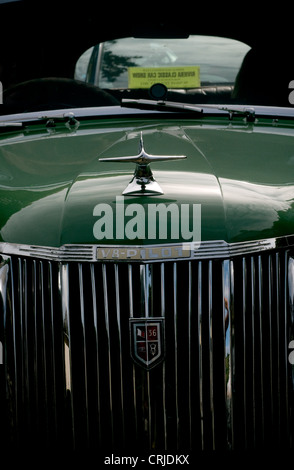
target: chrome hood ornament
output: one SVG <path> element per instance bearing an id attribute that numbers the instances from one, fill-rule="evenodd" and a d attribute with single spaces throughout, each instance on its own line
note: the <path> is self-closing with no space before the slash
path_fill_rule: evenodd
<path id="1" fill-rule="evenodd" d="M 104 162 L 112 162 L 129 163 L 131 162 L 136 164 L 134 175 L 132 179 L 122 194 L 125 195 L 143 195 L 147 196 L 154 195 L 160 195 L 164 194 L 161 188 L 154 178 L 152 171 L 149 165 L 153 162 L 166 161 L 182 159 L 186 159 L 187 157 L 183 155 L 179 156 L 150 155 L 144 149 L 142 133 L 141 132 L 139 147 L 139 152 L 137 156 L 114 157 L 108 158 L 100 158 L 99 161 Z"/>

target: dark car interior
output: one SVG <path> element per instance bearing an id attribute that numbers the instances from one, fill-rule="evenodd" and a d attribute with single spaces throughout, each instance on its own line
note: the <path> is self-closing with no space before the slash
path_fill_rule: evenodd
<path id="1" fill-rule="evenodd" d="M 51 109 L 118 105 L 123 97 L 136 98 L 149 98 L 147 90 L 132 90 L 131 96 L 128 90 L 101 90 L 97 86 L 74 80 L 74 70 L 77 59 L 82 52 L 92 45 L 108 39 L 113 32 L 113 18 L 110 25 L 102 19 L 98 4 L 91 2 L 82 9 L 71 7 L 63 9 L 54 1 L 47 6 L 40 2 L 22 0 L 9 2 L 1 5 L 1 10 L 9 20 L 1 27 L 0 36 L 2 47 L 0 51 L 0 79 L 3 89 L 3 95 L 0 115 Z M 243 21 L 196 21 L 180 16 L 178 20 L 169 21 L 162 12 L 149 13 L 142 19 L 128 13 L 125 19 L 121 18 L 115 22 L 115 33 L 117 37 L 128 35 L 144 37 L 147 32 L 155 37 L 167 37 L 172 36 L 186 37 L 190 32 L 194 34 L 217 34 L 246 42 L 252 49 L 245 58 L 236 79 L 235 85 L 206 86 L 188 90 L 180 95 L 180 101 L 192 103 L 231 103 L 256 105 L 289 106 L 289 83 L 294 77 L 291 61 L 285 49 L 291 49 L 291 44 L 285 31 L 282 39 L 270 34 L 261 34 L 260 27 L 248 27 L 246 21 L 250 21 L 250 25 L 259 24 L 258 19 L 253 23 L 255 16 L 243 17 Z M 168 94 L 167 100 L 179 101 L 179 94 L 171 89 Z M 269 19 L 267 30 L 271 31 Z"/>

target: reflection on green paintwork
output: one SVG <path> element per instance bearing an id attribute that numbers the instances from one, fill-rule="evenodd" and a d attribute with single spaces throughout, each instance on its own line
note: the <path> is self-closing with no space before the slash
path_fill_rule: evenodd
<path id="1" fill-rule="evenodd" d="M 236 119 L 232 122 L 225 118 L 204 120 L 136 120 L 84 121 L 75 132 L 67 131 L 64 126 L 57 126 L 54 132 L 48 133 L 45 127 L 30 125 L 25 133 L 9 133 L 0 135 L 0 218 L 1 240 L 6 242 L 58 246 L 68 243 L 97 243 L 92 230 L 97 219 L 93 213 L 94 207 L 101 203 L 107 204 L 115 211 L 116 196 L 120 196 L 133 175 L 134 164 L 117 165 L 99 162 L 99 158 L 115 157 L 136 154 L 141 132 L 143 133 L 145 150 L 151 154 L 187 155 L 187 160 L 152 164 L 152 170 L 164 193 L 160 196 L 144 197 L 125 197 L 125 205 L 136 203 L 147 209 L 148 204 L 201 204 L 201 239 L 233 242 L 286 235 L 294 232 L 294 128 L 291 123 L 275 125 L 266 120 L 251 124 Z M 108 240 L 104 243 L 157 243 L 158 240 Z"/>

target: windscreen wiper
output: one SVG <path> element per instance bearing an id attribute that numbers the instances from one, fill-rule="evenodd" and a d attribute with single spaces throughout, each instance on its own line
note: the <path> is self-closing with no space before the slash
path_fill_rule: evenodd
<path id="1" fill-rule="evenodd" d="M 255 122 L 255 109 L 251 107 L 236 105 L 229 106 L 223 105 L 217 105 L 203 104 L 199 105 L 187 104 L 178 102 L 164 101 L 158 101 L 143 99 L 122 99 L 121 104 L 122 107 L 145 109 L 152 109 L 162 111 L 176 111 L 178 110 L 195 112 L 200 114 L 204 112 L 204 110 L 210 110 L 224 111 L 228 113 L 231 120 L 235 114 L 239 114 L 244 116 L 248 122 Z"/>
<path id="2" fill-rule="evenodd" d="M 190 111 L 199 113 L 203 112 L 202 108 L 192 105 L 179 102 L 166 101 L 166 97 L 168 92 L 168 88 L 164 84 L 160 83 L 155 83 L 148 90 L 151 100 L 145 99 L 122 99 L 121 104 L 122 107 L 126 107 L 144 109 L 151 109 L 163 111 Z"/>
<path id="3" fill-rule="evenodd" d="M 190 111 L 198 113 L 202 113 L 203 111 L 202 107 L 192 105 L 190 104 L 186 104 L 178 102 L 162 101 L 157 101 L 145 99 L 122 99 L 121 104 L 122 107 L 134 108 L 145 109 L 151 109 L 163 111 L 178 111 L 176 110 Z"/>

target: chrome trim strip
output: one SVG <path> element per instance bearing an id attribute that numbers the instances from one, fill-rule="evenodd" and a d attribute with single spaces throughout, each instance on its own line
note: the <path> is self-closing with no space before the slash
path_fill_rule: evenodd
<path id="1" fill-rule="evenodd" d="M 137 409 L 137 399 L 136 378 L 136 368 L 134 362 L 132 365 L 132 380 L 133 388 L 132 386 L 133 394 L 133 403 L 135 419 L 135 432 L 136 440 L 138 437 L 138 423 L 137 418 L 138 414 Z M 129 308 L 129 312 L 130 318 L 134 318 L 133 299 L 133 266 L 130 264 L 128 264 L 128 290 Z"/>
<path id="2" fill-rule="evenodd" d="M 57 433 L 57 410 L 56 406 L 57 400 L 57 391 L 56 368 L 56 353 L 56 347 L 57 341 L 55 337 L 55 333 L 54 326 L 55 322 L 54 313 L 54 300 L 53 302 L 54 294 L 54 287 L 52 267 L 52 263 L 48 261 L 48 281 L 49 303 L 50 317 L 51 339 L 52 343 L 50 351 L 52 360 L 52 369 L 53 373 L 50 379 L 51 383 L 52 383 L 51 388 L 53 394 L 54 418 L 54 427 L 56 435 Z"/>
<path id="3" fill-rule="evenodd" d="M 152 404 L 151 395 L 150 390 L 151 392 L 151 385 L 150 372 L 148 369 L 146 372 L 146 377 L 147 387 L 146 385 L 147 392 L 147 396 L 148 416 L 148 424 L 147 422 L 148 430 L 148 437 L 149 447 L 151 450 L 152 446 L 152 424 L 153 426 L 152 417 Z M 145 416 L 145 420 L 147 419 Z M 147 417 L 147 412 L 146 415 Z"/>
<path id="4" fill-rule="evenodd" d="M 129 306 L 130 316 L 132 319 L 134 315 L 133 308 L 133 295 L 132 278 L 132 266 L 130 263 L 128 266 L 128 276 L 129 294 Z"/>
<path id="5" fill-rule="evenodd" d="M 229 323 L 230 322 L 230 356 L 231 392 L 231 420 L 230 424 L 232 437 L 231 438 L 231 443 L 232 449 L 235 449 L 235 440 L 234 417 L 234 410 L 235 402 L 234 398 L 235 394 L 235 382 L 236 374 L 235 341 L 236 337 L 235 332 L 235 304 L 234 306 L 235 298 L 235 293 L 234 270 L 234 263 L 231 259 L 229 262 L 230 288 L 230 309 L 229 313 L 230 317 Z"/>
<path id="6" fill-rule="evenodd" d="M 254 259 L 252 256 L 250 261 L 251 269 L 250 285 L 251 291 L 251 330 L 252 336 L 251 334 L 252 340 L 252 403 L 253 425 L 253 442 L 254 448 L 256 443 L 256 410 L 255 387 L 255 381 L 256 367 L 255 346 L 256 342 L 255 337 L 255 328 L 254 324 L 255 312 L 255 270 Z"/>
<path id="7" fill-rule="evenodd" d="M 42 347 L 41 348 L 42 380 L 44 384 L 44 396 L 46 419 L 47 424 L 49 420 L 48 415 L 48 387 L 47 378 L 48 372 L 46 364 L 46 350 L 48 349 L 48 345 L 46 344 L 45 321 L 45 314 L 44 291 L 45 288 L 44 283 L 44 278 L 43 263 L 41 260 L 39 263 L 39 272 L 37 274 L 37 264 L 34 259 L 33 265 L 34 273 L 34 282 L 36 282 L 37 276 L 39 274 L 39 285 L 40 303 L 40 310 L 39 314 L 41 318 L 41 324 L 40 335 L 41 343 Z M 38 346 L 37 328 L 38 316 L 37 314 L 34 318 L 35 326 L 35 345 Z M 48 436 L 48 428 L 46 431 Z M 37 309 L 34 311 L 37 313 Z M 37 286 L 35 283 L 36 288 L 37 290 Z"/>
<path id="8" fill-rule="evenodd" d="M 111 419 L 111 428 L 112 442 L 114 439 L 114 425 L 113 406 L 112 383 L 112 369 L 111 346 L 111 341 L 110 328 L 109 317 L 108 294 L 108 288 L 107 271 L 107 267 L 104 263 L 102 266 L 102 276 L 103 288 L 104 302 L 105 324 L 107 341 L 108 361 L 108 371 L 109 393 L 109 407 Z"/>
<path id="9" fill-rule="evenodd" d="M 97 297 L 96 288 L 96 278 L 95 274 L 94 265 L 92 264 L 90 265 L 91 277 L 92 301 L 93 311 L 93 317 L 94 335 L 95 341 L 96 371 L 97 377 L 96 381 L 97 385 L 97 404 L 98 418 L 97 416 L 98 424 L 98 434 L 100 440 L 102 434 L 101 418 L 101 413 L 100 390 L 100 371 L 99 350 L 99 346 L 98 323 L 98 313 L 97 308 L 99 297 Z"/>
<path id="10" fill-rule="evenodd" d="M 210 393 L 210 408 L 211 416 L 212 438 L 212 449 L 215 450 L 215 424 L 214 401 L 214 371 L 213 348 L 213 333 L 212 329 L 213 323 L 213 287 L 212 264 L 211 259 L 208 263 L 208 315 L 209 337 L 209 371 Z"/>
<path id="11" fill-rule="evenodd" d="M 7 326 L 6 327 L 7 319 L 7 287 L 9 271 L 9 260 L 3 260 L 0 264 L 0 311 L 3 317 L 4 318 L 0 318 L 1 324 L 3 320 L 4 335 L 5 337 L 5 333 Z M 3 353 L 4 355 L 3 346 L 3 338 L 1 338 L 1 348 L 0 365 L 4 364 L 4 360 Z"/>
<path id="12" fill-rule="evenodd" d="M 225 362 L 224 365 L 225 403 L 226 409 L 227 431 L 227 444 L 229 449 L 233 448 L 233 435 L 234 437 L 233 428 L 233 394 L 234 366 L 233 353 L 234 353 L 232 340 L 233 336 L 232 325 L 232 305 L 234 294 L 232 288 L 232 268 L 230 260 L 225 260 L 223 263 L 222 271 L 223 307 L 223 331 L 224 353 Z"/>
<path id="13" fill-rule="evenodd" d="M 121 405 L 122 423 L 122 427 L 123 441 L 125 441 L 125 412 L 124 399 L 123 376 L 123 358 L 122 341 L 121 322 L 120 303 L 119 280 L 119 273 L 118 264 L 114 265 L 115 279 L 115 291 L 116 303 L 117 325 L 118 337 L 119 359 L 119 365 L 120 387 L 120 401 Z"/>
<path id="14" fill-rule="evenodd" d="M 164 437 L 164 449 L 167 450 L 167 420 L 166 397 L 166 373 L 165 360 L 162 365 L 162 391 L 163 415 Z M 161 285 L 161 316 L 165 318 L 165 264 L 161 263 L 160 267 Z M 166 351 L 166 339 L 164 334 L 164 351 Z"/>
<path id="15" fill-rule="evenodd" d="M 289 367 L 289 371 L 287 377 L 287 385 L 286 402 L 286 406 L 289 406 L 289 400 L 293 392 L 294 384 L 294 373 L 293 364 L 291 367 L 288 358 L 288 346 L 294 337 L 294 260 L 293 256 L 289 256 L 288 260 L 288 264 L 286 267 L 287 272 L 284 274 L 287 275 L 288 273 L 288 293 L 289 311 L 288 316 L 286 306 L 285 309 L 285 321 L 286 323 L 285 334 L 286 343 L 285 360 Z M 289 431 L 289 418 L 287 415 L 287 434 L 289 437 L 289 443 L 293 444 L 290 440 L 291 438 Z M 288 396 L 290 391 L 290 397 Z M 285 293 L 286 295 L 286 288 Z"/>
<path id="16" fill-rule="evenodd" d="M 277 382 L 277 412 L 278 434 L 278 445 L 281 441 L 281 433 L 280 429 L 281 425 L 281 388 L 280 384 L 281 370 L 281 365 L 280 342 L 280 317 L 281 311 L 280 313 L 281 296 L 280 291 L 281 293 L 281 278 L 280 280 L 281 270 L 280 265 L 281 263 L 280 258 L 280 254 L 276 252 L 276 287 L 275 285 L 276 291 L 276 325 L 275 323 L 276 331 L 276 338 L 277 346 L 276 345 L 277 352 L 277 368 L 276 375 L 278 379 Z"/>
<path id="17" fill-rule="evenodd" d="M 74 414 L 73 398 L 72 377 L 72 369 L 71 346 L 70 320 L 69 303 L 69 268 L 68 264 L 60 264 L 59 267 L 58 277 L 59 291 L 62 312 L 63 326 L 63 351 L 65 390 L 65 400 L 69 400 L 69 406 L 71 414 L 71 436 L 74 448 L 75 444 L 75 437 Z"/>
<path id="18" fill-rule="evenodd" d="M 273 299 L 273 262 L 271 254 L 268 258 L 268 311 L 269 333 L 269 356 L 270 358 L 269 375 L 270 391 L 269 389 L 270 397 L 270 407 L 271 413 L 270 411 L 271 427 L 273 424 L 274 409 L 273 396 L 273 386 L 274 388 L 273 382 L 274 374 L 273 355 L 272 350 L 273 352 L 273 346 L 274 342 L 273 337 L 272 318 L 273 314 L 273 307 L 272 303 Z"/>
<path id="19" fill-rule="evenodd" d="M 259 324 L 259 333 L 260 355 L 259 359 L 260 367 L 260 382 L 261 404 L 261 418 L 262 436 L 263 441 L 264 439 L 264 412 L 265 414 L 264 405 L 264 376 L 263 353 L 263 304 L 262 300 L 263 290 L 263 272 L 262 267 L 261 258 L 262 257 L 258 256 L 258 300 Z"/>
<path id="20" fill-rule="evenodd" d="M 199 366 L 199 405 L 200 417 L 201 439 L 201 449 L 204 450 L 204 413 L 203 392 L 203 341 L 202 337 L 203 335 L 202 328 L 203 324 L 202 309 L 202 291 L 203 287 L 202 278 L 202 261 L 200 261 L 198 265 L 198 305 L 197 303 L 198 311 L 198 344 Z"/>
<path id="21" fill-rule="evenodd" d="M 32 257 L 40 259 L 47 259 L 62 262 L 68 262 L 72 261 L 79 262 L 130 262 L 149 263 L 165 261 L 177 261 L 193 259 L 197 260 L 204 259 L 221 259 L 264 251 L 277 248 L 285 248 L 294 246 L 294 240 L 293 236 L 287 236 L 283 237 L 243 242 L 229 243 L 220 240 L 212 241 L 204 241 L 194 244 L 188 243 L 144 245 L 116 245 L 68 244 L 58 247 L 41 246 L 0 242 L 0 253 L 8 255 L 14 255 Z M 97 259 L 97 249 L 107 250 L 112 248 L 124 250 L 137 250 L 137 257 L 132 256 L 121 258 L 114 256 L 110 259 L 105 258 L 101 259 Z M 188 250 L 189 256 L 182 255 L 171 257 L 166 253 L 172 247 L 176 248 L 178 252 Z M 156 257 L 152 257 L 152 249 L 156 249 Z M 158 248 L 162 249 L 162 256 L 158 256 Z"/>
<path id="22" fill-rule="evenodd" d="M 29 392 L 29 384 L 28 361 L 28 343 L 27 332 L 28 334 L 27 325 L 27 312 L 28 314 L 27 305 L 27 261 L 19 259 L 18 262 L 18 269 L 19 275 L 18 282 L 18 286 L 20 294 L 20 303 L 19 307 L 20 323 L 20 330 L 22 357 L 21 361 L 22 373 L 22 399 L 24 406 L 28 402 Z"/>
<path id="23" fill-rule="evenodd" d="M 175 374 L 175 402 L 176 424 L 176 436 L 177 448 L 179 448 L 180 429 L 179 414 L 179 407 L 178 384 L 178 327 L 177 329 L 178 321 L 178 311 L 177 304 L 178 300 L 177 295 L 177 265 L 175 262 L 173 265 L 173 311 L 174 319 L 173 317 L 174 325 L 174 348 L 175 346 L 174 354 L 175 366 L 174 364 Z"/>
<path id="24" fill-rule="evenodd" d="M 12 322 L 12 326 L 13 358 L 14 356 L 13 363 L 14 385 L 13 391 L 15 399 L 14 404 L 15 421 L 18 425 L 19 418 L 18 407 L 19 398 L 18 387 L 19 368 L 18 365 L 16 352 L 17 348 L 16 320 L 16 309 L 15 305 L 16 299 L 16 294 L 14 286 L 14 281 L 15 283 L 13 264 L 12 266 L 11 258 L 9 258 L 10 273 L 11 281 L 11 298 Z M 19 439 L 18 432 L 17 433 L 17 440 Z"/>
<path id="25" fill-rule="evenodd" d="M 242 302 L 243 306 L 242 315 L 243 337 L 242 336 L 243 344 L 243 383 L 244 405 L 243 409 L 244 429 L 244 446 L 246 450 L 248 446 L 247 441 L 247 432 L 248 434 L 247 425 L 247 404 L 248 400 L 247 391 L 247 383 L 246 376 L 247 366 L 246 355 L 247 351 L 246 342 L 246 327 L 247 321 L 246 314 L 248 306 L 247 305 L 247 297 L 246 295 L 248 287 L 247 280 L 247 269 L 245 256 L 242 260 Z"/>
<path id="26" fill-rule="evenodd" d="M 80 262 L 78 265 L 79 288 L 80 302 L 80 318 L 81 322 L 82 342 L 82 359 L 84 367 L 84 377 L 81 376 L 81 383 L 84 379 L 84 407 L 85 407 L 84 411 L 86 426 L 85 425 L 87 440 L 88 442 L 90 434 L 89 429 L 89 416 L 88 412 L 89 408 L 88 403 L 88 387 L 87 370 L 87 366 L 88 360 L 87 362 L 86 341 L 86 332 L 84 300 L 84 285 L 83 270 L 83 266 Z"/>
<path id="27" fill-rule="evenodd" d="M 135 114 L 140 115 L 153 114 L 162 115 L 162 110 L 142 110 L 135 108 L 124 108 L 120 106 L 105 106 L 103 107 L 90 107 L 80 108 L 82 107 L 73 108 L 70 110 L 75 116 L 80 118 L 85 117 L 96 117 L 94 118 L 114 116 L 118 117 L 122 115 L 131 115 Z M 69 108 L 61 108 L 57 110 L 47 110 L 22 113 L 18 113 L 0 116 L 0 122 L 11 122 L 15 121 L 24 122 L 33 122 L 42 119 L 52 118 L 58 115 L 61 117 L 69 112 Z M 293 107 L 258 106 L 254 105 L 255 115 L 258 115 L 271 118 L 294 117 L 294 112 Z M 221 105 L 224 109 L 213 108 L 213 114 L 221 116 L 227 116 L 226 106 L 234 109 L 234 105 L 229 104 L 229 105 Z M 198 106 L 203 109 L 203 114 L 211 114 L 211 110 L 208 105 L 196 104 L 192 106 Z M 174 111 L 168 113 L 173 118 Z M 169 111 L 165 111 L 166 114 Z"/>
<path id="28" fill-rule="evenodd" d="M 140 267 L 140 281 L 141 291 L 140 295 L 141 311 L 140 316 L 148 318 L 152 315 L 153 299 L 153 294 L 152 275 L 153 271 L 151 266 L 148 264 L 145 265 L 143 263 Z M 152 418 L 152 407 L 150 391 L 151 389 L 151 384 L 150 371 L 146 369 L 146 375 L 143 381 L 142 386 L 142 394 L 144 397 L 145 404 L 147 404 L 147 410 L 144 410 L 143 416 L 146 432 L 148 436 L 148 442 L 149 448 L 152 448 L 152 427 L 153 423 Z M 134 364 L 133 369 L 134 371 Z"/>
<path id="29" fill-rule="evenodd" d="M 283 365 L 285 369 L 285 391 L 284 402 L 286 406 L 286 409 L 289 409 L 289 379 L 288 366 L 287 368 L 288 362 L 288 349 L 289 329 L 288 306 L 288 294 L 289 286 L 285 281 L 284 288 L 284 329 L 283 333 L 284 339 L 283 338 L 284 344 L 284 348 Z M 285 280 L 288 280 L 289 270 L 288 264 L 291 257 L 289 257 L 287 252 L 285 252 L 284 257 L 284 271 L 283 275 Z M 289 416 L 287 412 L 286 419 L 286 434 L 289 438 Z"/>
<path id="30" fill-rule="evenodd" d="M 189 447 L 192 448 L 192 390 L 192 365 L 191 361 L 192 351 L 192 339 L 193 335 L 192 328 L 192 271 L 191 262 L 189 262 L 188 267 L 188 341 L 189 347 L 188 352 L 189 350 L 188 359 L 188 374 L 189 388 L 188 392 L 189 402 L 189 439 L 190 437 Z"/>
<path id="31" fill-rule="evenodd" d="M 153 304 L 152 300 L 153 294 L 153 274 L 152 265 L 147 264 L 140 266 L 141 290 L 141 316 L 148 318 L 149 317 L 153 316 Z"/>

